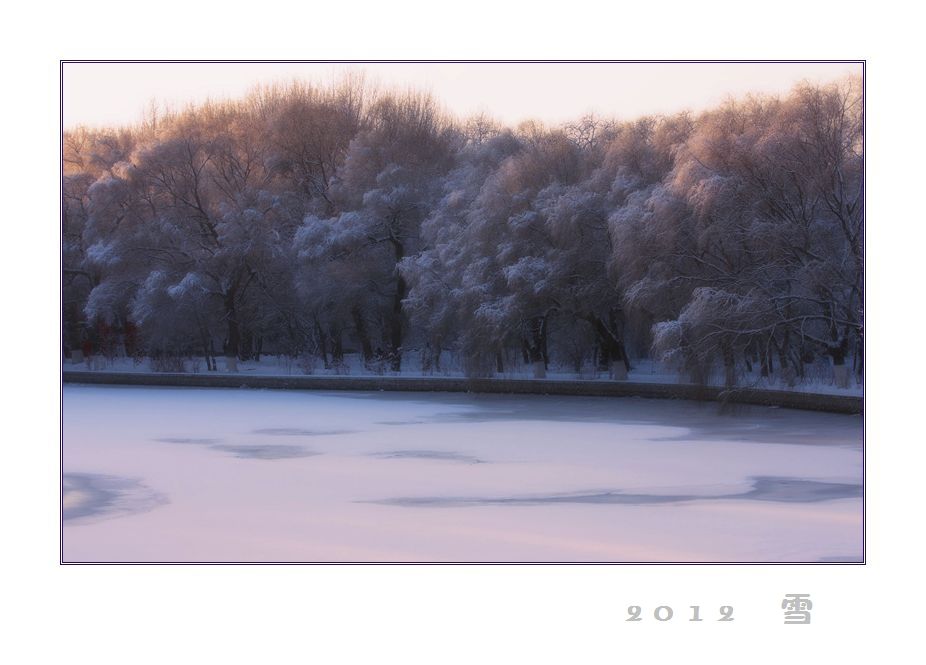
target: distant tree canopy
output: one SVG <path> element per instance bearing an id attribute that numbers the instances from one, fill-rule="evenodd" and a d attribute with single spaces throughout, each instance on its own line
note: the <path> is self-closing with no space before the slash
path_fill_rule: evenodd
<path id="1" fill-rule="evenodd" d="M 619 121 L 590 116 L 553 128 L 532 121 L 510 129 L 484 115 L 459 121 L 425 93 L 375 91 L 354 77 L 327 87 L 297 84 L 259 89 L 241 101 L 206 104 L 149 118 L 135 127 L 67 130 L 64 137 L 63 228 L 64 340 L 70 349 L 91 343 L 104 353 L 116 337 L 141 356 L 201 355 L 212 370 L 217 356 L 244 360 L 262 352 L 315 356 L 328 367 L 351 350 L 401 372 L 403 356 L 420 351 L 425 367 L 439 368 L 443 351 L 457 352 L 470 375 L 488 375 L 514 362 L 531 364 L 540 375 L 550 362 L 576 369 L 596 363 L 622 377 L 635 359 L 653 353 L 697 382 L 718 370 L 732 386 L 748 373 L 799 380 L 814 357 L 860 371 L 863 330 L 863 178 L 861 81 L 853 78 L 829 85 L 799 84 L 788 96 L 734 99 L 709 112 Z"/>

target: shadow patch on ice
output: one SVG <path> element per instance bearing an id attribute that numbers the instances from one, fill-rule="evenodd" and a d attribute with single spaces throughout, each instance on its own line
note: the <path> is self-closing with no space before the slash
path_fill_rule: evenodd
<path id="1" fill-rule="evenodd" d="M 518 505 L 525 506 L 555 504 L 646 504 L 675 503 L 703 498 L 692 495 L 649 495 L 625 494 L 618 492 L 604 491 L 585 493 L 517 496 L 511 497 L 401 497 L 369 502 L 381 504 L 408 507 L 455 507 L 485 505 Z"/>
<path id="2" fill-rule="evenodd" d="M 413 399 L 402 393 L 348 393 L 343 398 L 401 403 L 408 406 L 433 408 L 445 406 L 451 409 L 418 415 L 408 419 L 430 424 L 459 424 L 516 421 L 539 421 L 569 423 L 611 423 L 619 425 L 651 425 L 686 429 L 675 436 L 662 436 L 652 439 L 659 441 L 712 440 L 841 447 L 862 449 L 862 421 L 861 416 L 781 409 L 750 405 L 737 405 L 733 408 L 711 402 L 630 397 L 584 397 L 541 395 L 446 394 L 435 393 Z M 397 419 L 387 424 L 413 424 Z"/>
<path id="3" fill-rule="evenodd" d="M 78 473 L 65 473 L 63 477 L 63 521 L 70 525 L 83 524 L 145 512 L 153 509 L 168 502 L 167 496 L 150 488 L 137 479 L 98 474 Z"/>
<path id="4" fill-rule="evenodd" d="M 236 458 L 269 460 L 300 458 L 314 456 L 322 454 L 298 446 L 282 445 L 217 445 L 212 447 L 219 450 L 231 453 Z"/>
<path id="5" fill-rule="evenodd" d="M 224 444 L 222 439 L 214 438 L 166 437 L 155 439 L 155 441 L 168 443 L 201 445 L 213 450 L 231 453 L 234 457 L 248 459 L 288 459 L 306 457 L 322 454 L 294 445 L 258 444 Z"/>
<path id="6" fill-rule="evenodd" d="M 211 445 L 221 442 L 221 439 L 213 438 L 174 437 L 160 437 L 162 438 L 153 439 L 158 442 L 181 444 L 188 444 Z"/>
<path id="7" fill-rule="evenodd" d="M 818 559 L 818 562 L 827 563 L 862 563 L 862 559 L 861 555 L 839 555 L 835 556 L 828 556 Z"/>
<path id="8" fill-rule="evenodd" d="M 393 426 L 397 426 L 417 424 L 424 424 L 428 421 L 420 420 L 389 420 L 387 421 L 378 421 L 374 424 Z"/>
<path id="9" fill-rule="evenodd" d="M 752 490 L 736 494 L 708 495 L 682 494 L 632 494 L 614 490 L 501 497 L 400 497 L 368 502 L 389 505 L 412 507 L 449 507 L 483 505 L 511 505 L 594 504 L 652 505 L 711 500 L 753 500 L 778 502 L 811 503 L 837 499 L 862 497 L 862 485 L 824 482 L 791 478 L 767 477 L 755 477 Z"/>
<path id="10" fill-rule="evenodd" d="M 251 431 L 254 434 L 276 436 L 320 436 L 327 435 L 346 434 L 355 432 L 357 430 L 340 429 L 324 430 L 320 430 L 297 428 L 264 428 Z"/>
<path id="11" fill-rule="evenodd" d="M 486 461 L 473 456 L 457 453 L 444 451 L 424 450 L 398 450 L 396 451 L 390 451 L 371 453 L 370 456 L 383 459 L 420 459 L 459 462 L 471 464 L 475 464 L 486 463 Z"/>
<path id="12" fill-rule="evenodd" d="M 806 503 L 849 498 L 862 498 L 862 488 L 861 484 L 832 483 L 792 478 L 774 477 L 755 477 L 753 490 L 744 494 L 718 498 L 735 498 L 782 502 L 791 502 Z"/>

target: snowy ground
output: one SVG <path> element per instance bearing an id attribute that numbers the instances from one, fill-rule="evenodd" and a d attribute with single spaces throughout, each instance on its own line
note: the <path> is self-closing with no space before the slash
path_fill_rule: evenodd
<path id="1" fill-rule="evenodd" d="M 307 361 L 284 356 L 263 355 L 261 361 L 244 361 L 238 363 L 238 373 L 265 376 L 320 375 L 335 375 L 342 374 L 354 376 L 395 375 L 387 370 L 378 371 L 365 367 L 358 354 L 347 354 L 343 366 L 338 369 L 325 369 L 319 359 Z M 852 379 L 847 390 L 834 386 L 831 367 L 816 365 L 807 367 L 808 375 L 804 381 L 792 386 L 784 385 L 776 375 L 770 379 L 759 376 L 758 371 L 739 377 L 738 385 L 742 387 L 854 396 L 862 396 L 862 386 Z M 108 371 L 138 373 L 153 372 L 149 359 L 134 360 L 124 357 L 109 359 L 96 355 L 89 361 L 77 363 L 66 360 L 64 366 L 66 371 Z M 633 361 L 627 380 L 631 382 L 670 384 L 684 383 L 684 377 L 651 359 L 638 359 Z M 441 370 L 422 370 L 419 356 L 410 353 L 403 361 L 402 377 L 464 376 L 459 361 L 450 353 L 444 353 Z M 561 366 L 551 366 L 546 378 L 550 380 L 609 380 L 608 373 L 586 365 L 580 372 Z M 533 377 L 532 368 L 522 365 L 514 365 L 515 369 L 497 374 L 497 378 L 516 379 L 529 379 Z M 202 359 L 194 358 L 184 361 L 184 371 L 190 373 L 207 373 Z M 719 371 L 710 380 L 711 385 L 721 386 L 724 380 L 723 373 Z M 218 373 L 226 373 L 224 358 L 218 358 Z"/>
<path id="2" fill-rule="evenodd" d="M 371 393 L 64 386 L 64 561 L 858 561 L 862 553 L 862 425 L 860 417 L 747 406 L 720 414 L 717 405 L 662 400 L 528 396 Z"/>

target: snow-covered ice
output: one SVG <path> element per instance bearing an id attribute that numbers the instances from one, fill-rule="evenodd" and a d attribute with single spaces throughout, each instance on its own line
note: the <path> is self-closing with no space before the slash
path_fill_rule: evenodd
<path id="1" fill-rule="evenodd" d="M 368 393 L 86 386 L 64 386 L 64 561 L 807 561 L 859 561 L 862 555 L 862 418 L 751 406 L 720 413 L 716 404 L 646 399 L 402 393 Z"/>

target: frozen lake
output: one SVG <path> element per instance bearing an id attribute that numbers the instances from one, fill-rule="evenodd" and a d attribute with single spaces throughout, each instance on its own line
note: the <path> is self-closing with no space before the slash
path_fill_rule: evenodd
<path id="1" fill-rule="evenodd" d="M 763 562 L 859 561 L 862 554 L 862 417 L 749 406 L 722 414 L 716 404 L 636 399 L 446 394 L 315 392 L 176 388 L 64 386 L 64 561 L 583 561 L 638 562 L 665 561 Z"/>

